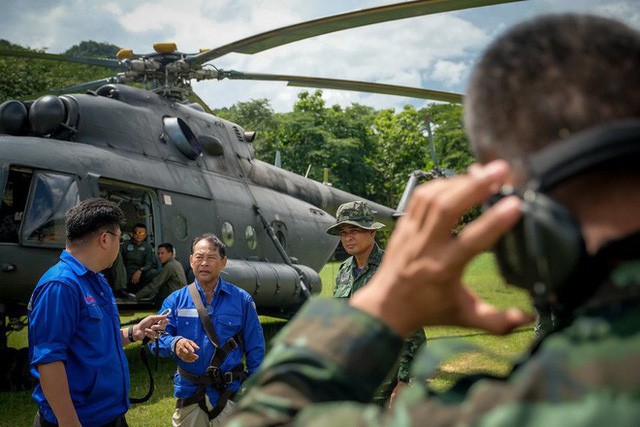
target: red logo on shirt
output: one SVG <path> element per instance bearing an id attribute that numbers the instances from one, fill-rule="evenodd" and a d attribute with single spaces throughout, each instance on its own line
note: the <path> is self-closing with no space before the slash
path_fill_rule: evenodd
<path id="1" fill-rule="evenodd" d="M 95 298 L 91 295 L 85 295 L 84 297 L 85 301 L 87 304 L 91 304 L 96 302 Z"/>

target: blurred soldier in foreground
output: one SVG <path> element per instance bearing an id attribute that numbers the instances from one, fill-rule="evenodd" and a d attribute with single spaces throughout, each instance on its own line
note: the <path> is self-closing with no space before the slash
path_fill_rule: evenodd
<path id="1" fill-rule="evenodd" d="M 342 263 L 336 277 L 333 296 L 337 298 L 350 298 L 356 291 L 364 286 L 378 269 L 384 252 L 375 242 L 376 231 L 385 225 L 375 221 L 374 214 L 369 205 L 361 200 L 342 204 L 338 209 L 336 215 L 336 223 L 327 229 L 327 234 L 338 235 L 345 250 L 351 256 Z M 400 391 L 410 382 L 410 366 L 418 350 L 426 341 L 424 330 L 420 328 L 402 343 L 404 347 L 399 359 L 398 367 L 390 378 L 384 382 L 376 393 L 373 400 L 380 405 L 391 404 Z"/>
<path id="2" fill-rule="evenodd" d="M 482 164 L 472 165 L 467 174 L 432 182 L 416 189 L 388 244 L 380 268 L 368 284 L 353 295 L 349 302 L 317 299 L 307 304 L 280 334 L 229 426 L 292 424 L 320 426 L 349 425 L 637 425 L 640 419 L 640 188 L 639 150 L 640 140 L 640 34 L 617 21 L 582 15 L 543 16 L 515 27 L 492 43 L 475 68 L 465 100 L 465 122 L 472 146 Z M 509 280 L 529 289 L 539 310 L 551 306 L 556 316 L 553 329 L 505 379 L 468 377 L 442 396 L 433 396 L 419 380 L 403 391 L 390 411 L 366 403 L 394 363 L 402 339 L 422 325 L 454 325 L 503 334 L 532 321 L 534 317 L 512 307 L 503 311 L 488 304 L 464 286 L 460 279 L 469 260 L 495 245 L 501 269 Z M 450 232 L 462 214 L 475 205 L 489 202 L 492 206 L 455 236 Z M 514 185 L 524 196 L 490 197 L 506 184 Z M 413 367 L 418 369 L 428 361 L 420 353 Z"/>

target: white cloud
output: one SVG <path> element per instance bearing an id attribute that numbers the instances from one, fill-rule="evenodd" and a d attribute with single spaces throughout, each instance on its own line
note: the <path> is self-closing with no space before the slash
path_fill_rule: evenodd
<path id="1" fill-rule="evenodd" d="M 469 68 L 468 64 L 443 60 L 438 60 L 435 65 L 430 78 L 444 82 L 447 87 L 455 86 L 461 83 L 465 74 Z"/>
<path id="2" fill-rule="evenodd" d="M 229 54 L 212 62 L 216 67 L 251 72 L 301 75 L 377 82 L 460 92 L 464 89 L 470 65 L 490 40 L 499 32 L 513 23 L 539 13 L 567 10 L 591 11 L 621 18 L 640 28 L 640 3 L 635 0 L 581 0 L 530 0 L 452 13 L 438 14 L 379 24 L 316 37 L 276 48 L 253 55 Z M 182 0 L 147 0 L 136 2 L 125 0 L 109 0 L 96 9 L 93 2 L 76 0 L 5 0 L 5 14 L 0 15 L 0 37 L 16 43 L 36 48 L 48 47 L 50 52 L 61 52 L 84 40 L 107 42 L 142 53 L 151 51 L 153 42 L 175 42 L 182 52 L 195 52 L 202 48 L 213 48 L 269 30 L 333 14 L 387 4 L 398 0 L 325 0 L 317 3 L 300 0 Z M 254 98 L 268 98 L 277 111 L 289 111 L 301 89 L 274 82 L 209 81 L 193 84 L 199 95 L 213 107 L 223 107 Z M 324 97 L 329 105 L 337 103 L 345 106 L 357 102 L 379 108 L 391 107 L 400 108 L 403 104 L 424 105 L 423 100 L 341 91 L 324 90 Z"/>

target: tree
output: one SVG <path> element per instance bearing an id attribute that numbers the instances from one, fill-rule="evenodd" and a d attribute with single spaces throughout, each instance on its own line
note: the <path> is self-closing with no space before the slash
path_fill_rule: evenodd
<path id="1" fill-rule="evenodd" d="M 73 46 L 65 52 L 66 55 L 73 56 L 98 57 L 114 58 L 120 49 L 118 46 L 112 44 L 96 42 L 91 40 L 89 41 L 83 41 L 78 44 Z"/>
<path id="2" fill-rule="evenodd" d="M 46 60 L 6 57 L 0 57 L 0 101 L 11 99 L 34 99 L 42 95 L 49 93 L 54 89 L 72 86 L 83 82 L 95 80 L 111 75 L 112 71 L 106 68 L 102 67 Z M 0 47 L 17 50 L 30 50 L 3 40 L 0 40 Z"/>
<path id="3" fill-rule="evenodd" d="M 373 108 L 355 104 L 343 111 L 338 104 L 326 109 L 321 90 L 317 90 L 313 93 L 301 92 L 292 112 L 278 115 L 278 128 L 266 137 L 265 144 L 266 150 L 262 152 L 271 158 L 277 149 L 282 153 L 282 167 L 302 175 L 308 174 L 309 177 L 318 181 L 323 181 L 325 168 L 329 169 L 329 181 L 333 186 L 365 198 L 375 199 L 377 194 L 377 182 L 376 171 L 370 164 L 376 153 L 375 138 L 372 132 L 372 126 L 375 112 Z"/>
<path id="4" fill-rule="evenodd" d="M 462 122 L 462 106 L 457 104 L 430 104 L 427 108 L 421 111 L 423 119 L 429 113 L 432 128 L 434 143 L 438 159 L 441 167 L 451 169 L 457 172 L 463 172 L 475 159 L 470 150 L 469 143 Z"/>
<path id="5" fill-rule="evenodd" d="M 230 107 L 215 110 L 214 113 L 221 118 L 228 120 L 239 125 L 244 129 L 250 131 L 256 131 L 256 138 L 253 143 L 256 150 L 256 156 L 261 159 L 273 159 L 275 156 L 275 150 L 272 135 L 279 125 L 280 118 L 273 110 L 268 100 L 263 98 L 251 100 L 247 102 L 240 102 Z"/>
<path id="6" fill-rule="evenodd" d="M 374 120 L 374 131 L 377 137 L 377 143 L 378 149 L 374 164 L 377 170 L 382 176 L 383 181 L 382 195 L 384 199 L 384 204 L 388 206 L 396 206 L 404 190 L 409 175 L 415 170 L 425 169 L 430 160 L 429 153 L 429 142 L 427 137 L 423 132 L 423 114 L 410 105 L 406 105 L 397 115 L 393 109 L 380 110 Z"/>

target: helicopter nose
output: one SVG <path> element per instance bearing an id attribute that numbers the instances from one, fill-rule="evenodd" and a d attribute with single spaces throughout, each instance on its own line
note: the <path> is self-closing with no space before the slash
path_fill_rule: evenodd
<path id="1" fill-rule="evenodd" d="M 65 106 L 59 97 L 52 95 L 47 95 L 37 99 L 33 104 L 29 110 L 29 119 L 34 132 L 40 135 L 47 135 L 53 133 L 65 119 Z"/>

